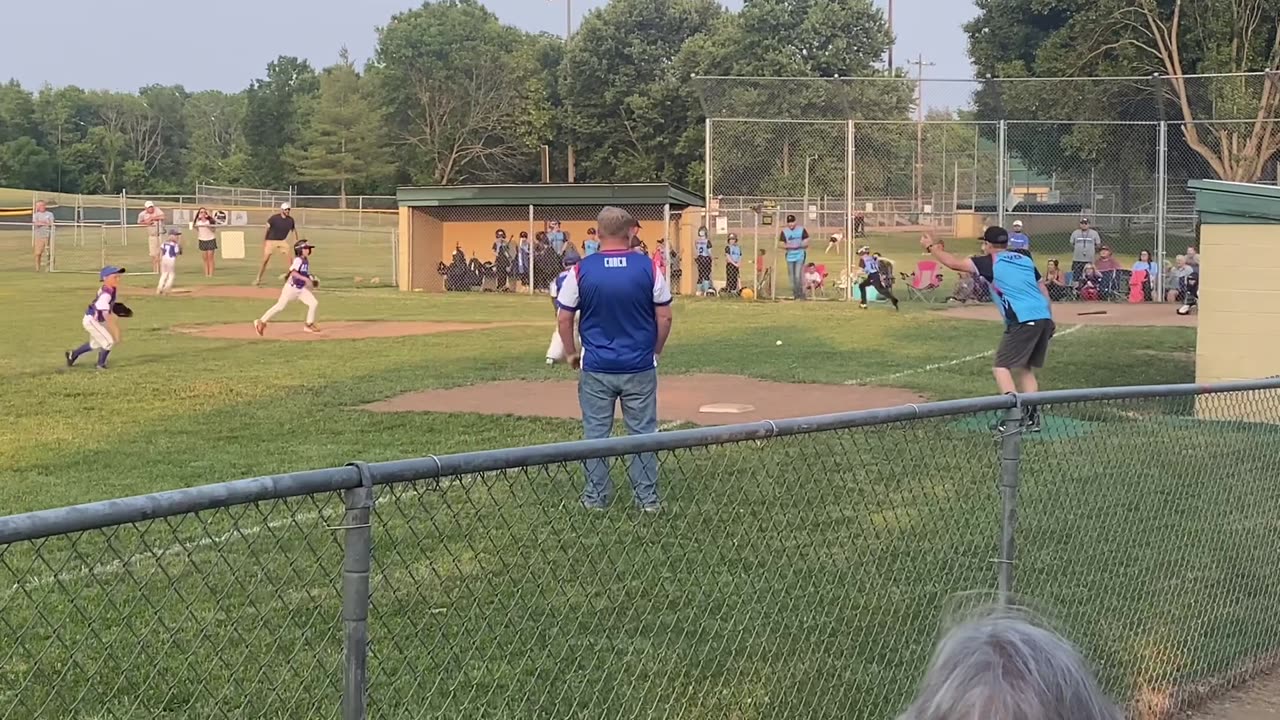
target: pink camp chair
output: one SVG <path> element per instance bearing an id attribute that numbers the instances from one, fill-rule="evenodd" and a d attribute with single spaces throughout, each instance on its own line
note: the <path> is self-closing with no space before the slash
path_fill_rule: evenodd
<path id="1" fill-rule="evenodd" d="M 1141 303 L 1145 301 L 1145 296 L 1144 287 L 1148 278 L 1148 274 L 1146 270 L 1136 270 L 1131 273 L 1129 283 L 1129 303 Z"/>
<path id="2" fill-rule="evenodd" d="M 925 302 L 932 302 L 934 292 L 941 288 L 943 279 L 939 264 L 933 260 L 920 260 L 914 272 L 910 274 L 902 273 L 901 276 L 904 281 L 908 281 L 907 288 L 909 296 Z"/>

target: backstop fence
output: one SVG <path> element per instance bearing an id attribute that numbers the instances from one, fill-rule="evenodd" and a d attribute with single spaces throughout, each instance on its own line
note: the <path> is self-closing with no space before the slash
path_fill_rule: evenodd
<path id="1" fill-rule="evenodd" d="M 826 416 L 368 464 L 258 478 L 0 518 L 0 623 L 9 639 L 0 653 L 0 717 L 366 718 L 559 717 L 890 717 L 907 704 L 945 616 L 975 603 L 1022 603 L 1039 609 L 1093 661 L 1107 690 L 1140 717 L 1168 717 L 1273 668 L 1280 657 L 1280 575 L 1275 528 L 1280 519 L 1280 379 L 1218 384 L 1087 389 L 940 402 Z M 660 514 L 631 509 L 625 491 L 602 513 L 578 505 L 583 463 L 605 461 L 620 484 L 632 459 L 655 453 L 664 505 Z M 1040 412 L 1038 433 L 1019 421 L 1032 407 Z"/>
<path id="2" fill-rule="evenodd" d="M 811 232 L 809 261 L 821 264 L 846 287 L 857 270 L 856 249 L 863 244 L 898 260 L 898 271 L 914 271 L 919 255 L 915 241 L 923 231 L 954 239 L 960 251 L 977 250 L 976 239 L 986 226 L 1021 221 L 1043 271 L 1047 259 L 1058 259 L 1067 273 L 1074 253 L 1070 235 L 1087 216 L 1126 274 L 1145 250 L 1159 268 L 1146 292 L 1153 299 L 1166 298 L 1175 283 L 1170 267 L 1198 239 L 1194 203 L 1186 182 L 1206 178 L 1274 184 L 1280 150 L 1280 72 L 1238 75 L 1178 77 L 947 80 L 896 78 L 758 78 L 704 77 L 694 80 L 706 112 L 705 188 L 717 234 L 756 237 L 772 249 L 784 219 L 792 215 Z M 1089 262 L 1104 259 L 1087 252 Z"/>

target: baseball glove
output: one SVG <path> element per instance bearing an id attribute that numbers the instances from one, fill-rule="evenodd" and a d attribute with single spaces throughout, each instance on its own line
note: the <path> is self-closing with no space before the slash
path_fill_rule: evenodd
<path id="1" fill-rule="evenodd" d="M 132 309 L 123 303 L 119 302 L 113 303 L 112 313 L 121 318 L 131 318 L 134 314 Z"/>
<path id="2" fill-rule="evenodd" d="M 313 287 L 319 288 L 320 284 L 320 279 L 314 276 L 311 278 Z"/>

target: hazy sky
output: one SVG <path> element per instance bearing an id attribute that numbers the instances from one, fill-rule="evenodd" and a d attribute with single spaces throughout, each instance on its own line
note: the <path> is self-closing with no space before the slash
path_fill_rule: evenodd
<path id="1" fill-rule="evenodd" d="M 152 0 L 63 0 L 52 13 L 49 6 L 36 2 L 7 3 L 4 15 L 9 31 L 0 45 L 0 75 L 13 76 L 32 90 L 45 83 L 130 91 L 150 83 L 181 84 L 192 90 L 210 89 L 239 90 L 264 73 L 265 65 L 280 54 L 302 56 L 318 67 L 330 64 L 345 44 L 359 63 L 368 58 L 376 41 L 375 27 L 385 24 L 394 13 L 419 5 L 413 0 L 217 0 L 211 3 Z M 970 77 L 962 24 L 977 13 L 970 0 L 895 0 L 896 61 L 900 66 L 919 52 L 936 65 L 925 72 L 936 77 Z M 527 29 L 564 33 L 564 0 L 483 0 L 504 21 Z M 570 0 L 578 17 L 606 0 Z M 728 7 L 740 8 L 743 0 L 722 0 Z"/>

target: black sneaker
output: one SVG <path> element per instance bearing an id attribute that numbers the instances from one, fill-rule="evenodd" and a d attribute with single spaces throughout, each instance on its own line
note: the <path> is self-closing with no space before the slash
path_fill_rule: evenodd
<path id="1" fill-rule="evenodd" d="M 71 352 L 69 351 L 64 352 L 64 356 L 67 367 L 72 367 L 74 364 L 74 360 Z"/>
<path id="2" fill-rule="evenodd" d="M 1027 409 L 1024 421 L 1024 426 L 1027 431 L 1034 433 L 1038 433 L 1042 431 L 1042 423 L 1040 411 L 1038 407 L 1032 407 Z"/>

